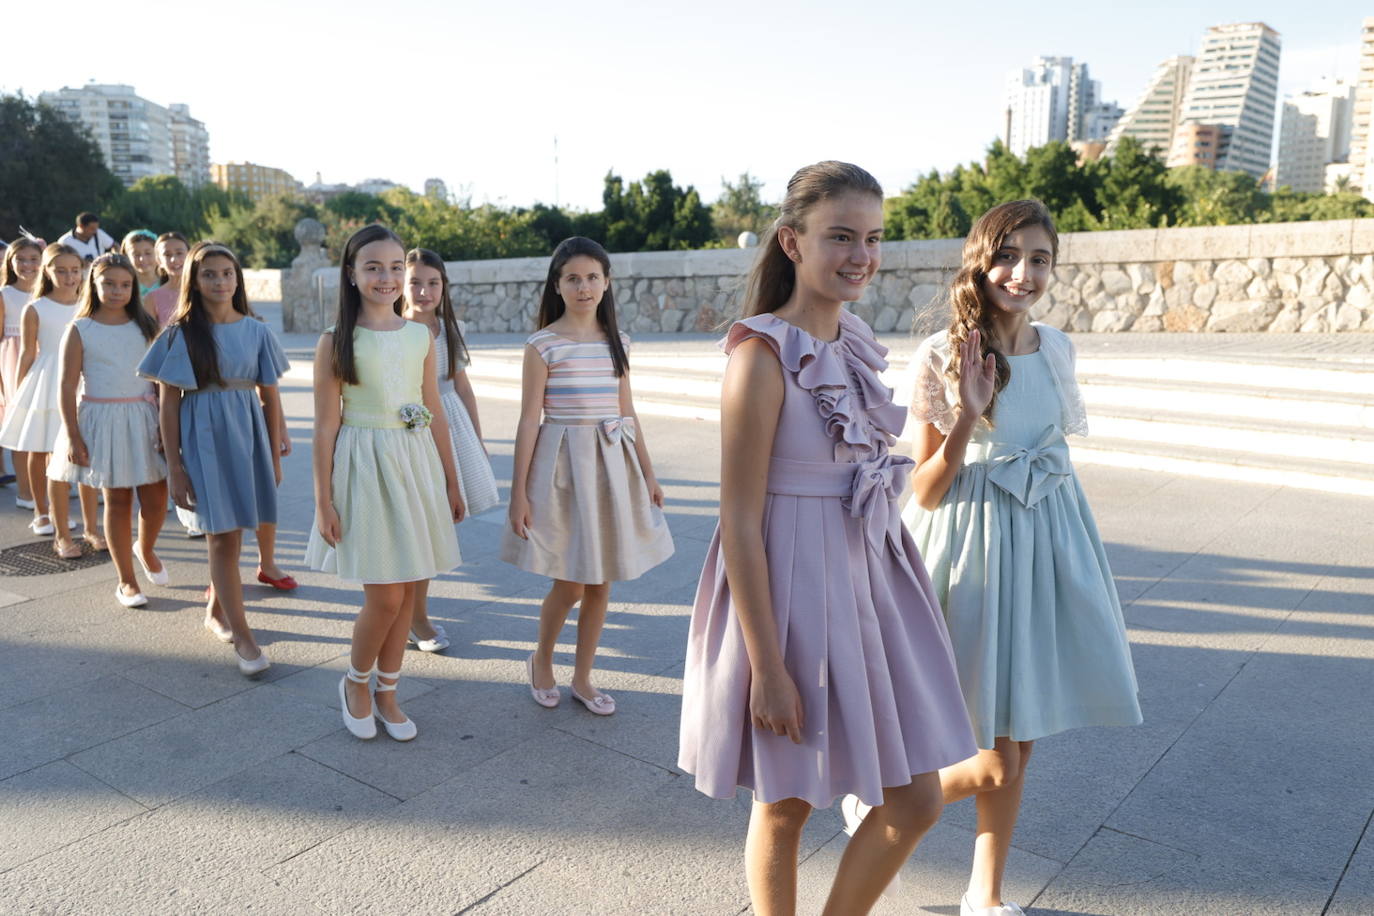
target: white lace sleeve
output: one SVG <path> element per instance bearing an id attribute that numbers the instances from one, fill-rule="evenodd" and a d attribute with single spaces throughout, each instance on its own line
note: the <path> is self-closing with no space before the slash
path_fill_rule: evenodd
<path id="1" fill-rule="evenodd" d="M 910 415 L 920 422 L 932 424 L 943 434 L 948 435 L 955 421 L 955 411 L 950 399 L 947 381 L 944 374 L 946 361 L 936 338 L 944 336 L 937 335 L 923 342 L 914 359 L 914 387 L 910 409 Z"/>

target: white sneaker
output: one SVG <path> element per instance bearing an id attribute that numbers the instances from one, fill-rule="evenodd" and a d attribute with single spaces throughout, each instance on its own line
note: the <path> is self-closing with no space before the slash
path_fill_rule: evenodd
<path id="1" fill-rule="evenodd" d="M 960 916 L 1025 916 L 1024 910 L 1017 903 L 1007 902 L 997 906 L 987 907 L 974 907 L 969 904 L 966 893 L 961 899 L 960 908 Z"/>

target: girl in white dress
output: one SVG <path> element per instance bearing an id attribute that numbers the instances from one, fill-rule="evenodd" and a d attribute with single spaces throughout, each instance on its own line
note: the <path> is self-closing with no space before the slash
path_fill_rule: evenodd
<path id="1" fill-rule="evenodd" d="M 21 335 L 21 317 L 24 308 L 32 296 L 39 276 L 43 245 L 31 238 L 21 237 L 10 243 L 0 264 L 0 315 L 3 319 L 3 336 L 0 340 L 0 405 L 13 401 L 17 394 Z M 13 450 L 11 457 L 16 483 L 16 508 L 34 509 L 34 500 L 29 482 L 27 453 Z M 0 423 L 4 418 L 4 411 L 0 409 Z"/>
<path id="2" fill-rule="evenodd" d="M 407 253 L 403 317 L 426 326 L 435 340 L 435 358 L 441 402 L 448 425 L 461 493 L 468 516 L 482 513 L 498 504 L 498 491 L 488 455 L 482 443 L 475 394 L 466 372 L 469 359 L 467 347 L 455 316 L 443 259 L 433 251 L 416 248 Z M 427 616 L 428 580 L 416 584 L 409 638 L 421 651 L 436 652 L 448 647 L 450 642 L 442 626 L 432 623 Z"/>
<path id="3" fill-rule="evenodd" d="M 21 320 L 21 342 L 17 389 L 0 429 L 0 446 L 28 453 L 29 476 L 34 495 L 34 517 L 29 528 L 38 536 L 54 535 L 54 552 L 66 559 L 80 557 L 82 548 L 72 542 L 69 531 L 74 525 L 68 520 L 69 485 L 63 481 L 47 481 L 47 466 L 62 424 L 59 406 L 60 382 L 59 347 L 67 324 L 74 319 L 84 266 L 80 256 L 70 247 L 56 242 L 44 248 L 33 299 L 25 306 Z M 98 531 L 98 493 L 93 489 L 82 485 L 80 492 L 85 541 L 95 550 L 104 550 L 106 546 Z"/>
<path id="4" fill-rule="evenodd" d="M 150 583 L 166 586 L 170 578 L 153 550 L 167 513 L 166 463 L 161 452 L 154 384 L 137 376 L 136 369 L 157 332 L 156 321 L 142 307 L 134 265 L 124 255 L 109 253 L 96 259 L 82 291 L 76 318 L 67 328 L 61 349 L 61 411 L 63 423 L 48 470 L 50 479 L 101 488 L 104 492 L 105 529 L 118 579 L 115 598 L 124 607 L 140 607 L 148 603 L 137 583 L 133 565 L 136 559 Z M 139 493 L 140 517 L 137 545 L 133 544 L 132 513 L 134 489 Z"/>

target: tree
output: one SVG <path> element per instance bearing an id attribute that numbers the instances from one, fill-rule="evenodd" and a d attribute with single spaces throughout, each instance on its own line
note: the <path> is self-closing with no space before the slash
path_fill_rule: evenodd
<path id="1" fill-rule="evenodd" d="M 1168 170 L 1161 159 L 1146 151 L 1135 137 L 1127 135 L 1121 139 L 1112 157 L 1103 163 L 1104 169 L 1098 194 L 1101 207 L 1099 226 L 1103 229 L 1134 229 L 1167 225 L 1170 218 L 1182 205 L 1182 194 L 1179 188 L 1165 181 Z"/>
<path id="2" fill-rule="evenodd" d="M 73 226 L 75 216 L 83 210 L 100 211 L 121 193 L 120 183 L 105 165 L 100 149 L 85 128 L 67 119 L 50 106 L 32 102 L 23 96 L 0 96 L 0 238 L 12 239 L 18 236 L 21 225 L 52 242 Z"/>
<path id="3" fill-rule="evenodd" d="M 303 218 L 319 218 L 319 212 L 314 205 L 293 196 L 279 195 L 261 199 L 254 204 L 236 202 L 223 212 L 217 211 L 209 221 L 207 236 L 227 245 L 238 254 L 246 268 L 287 268 L 300 249 L 293 233 L 297 224 Z"/>
<path id="4" fill-rule="evenodd" d="M 240 192 L 228 191 L 212 184 L 190 189 L 174 176 L 163 175 L 142 178 L 118 197 L 105 212 L 115 237 L 134 229 L 144 228 L 159 234 L 165 231 L 179 231 L 193 240 L 205 235 L 213 221 L 235 207 L 252 209 L 250 198 Z"/>
<path id="5" fill-rule="evenodd" d="M 728 179 L 722 178 L 722 191 L 716 202 L 711 206 L 711 218 L 717 241 L 724 247 L 734 247 L 741 233 L 750 231 L 761 237 L 780 211 L 777 205 L 764 202 L 761 193 L 764 183 L 745 170 L 733 185 Z"/>
<path id="6" fill-rule="evenodd" d="M 1204 166 L 1193 165 L 1170 169 L 1165 182 L 1181 194 L 1181 203 L 1177 210 L 1176 224 L 1184 226 L 1224 225 L 1255 222 L 1262 211 L 1267 210 L 1268 198 L 1259 188 L 1255 179 L 1247 173 L 1231 171 L 1215 171 Z"/>
<path id="7" fill-rule="evenodd" d="M 611 171 L 606 175 L 603 193 L 604 244 L 609 251 L 673 250 L 702 247 L 713 235 L 710 213 L 693 187 L 681 188 L 673 184 L 671 173 L 666 170 L 658 170 L 647 175 L 642 181 L 627 184 Z"/>

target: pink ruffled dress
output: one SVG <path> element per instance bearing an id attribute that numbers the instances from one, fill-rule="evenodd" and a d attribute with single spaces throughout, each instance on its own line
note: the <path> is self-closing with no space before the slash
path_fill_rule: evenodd
<path id="1" fill-rule="evenodd" d="M 717 530 L 709 547 L 693 610 L 686 663 L 678 766 L 695 776 L 696 787 L 708 796 L 731 799 L 742 785 L 765 804 L 793 797 L 826 808 L 840 795 L 854 794 L 871 806 L 883 803 L 882 788 L 908 784 L 914 774 L 930 772 L 972 756 L 976 750 L 945 626 L 928 576 L 910 534 L 901 524 L 896 503 L 913 462 L 888 451 L 903 428 L 907 413 L 880 379 L 887 352 L 860 318 L 842 312 L 838 339 L 827 343 L 768 313 L 735 322 L 721 346 L 729 354 L 745 339 L 761 338 L 774 350 L 783 368 L 785 394 L 772 451 L 764 516 L 764 538 L 774 615 L 787 669 L 799 690 L 804 712 L 803 743 L 754 728 L 749 715 L 750 667 L 739 620 L 732 602 Z"/>

